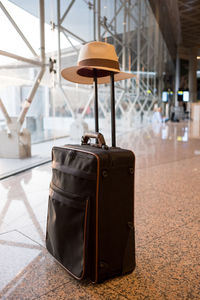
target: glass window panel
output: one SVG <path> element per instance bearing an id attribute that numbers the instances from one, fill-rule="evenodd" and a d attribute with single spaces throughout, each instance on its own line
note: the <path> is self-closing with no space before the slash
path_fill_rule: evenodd
<path id="1" fill-rule="evenodd" d="M 40 41 L 39 36 L 39 23 L 37 18 L 19 7 L 12 3 L 6 0 L 2 0 L 2 3 L 12 18 L 24 35 L 37 54 L 39 53 L 39 45 Z M 0 28 L 1 44 L 1 49 L 8 52 L 14 53 L 21 56 L 29 57 L 33 57 L 33 54 L 28 47 L 21 37 L 2 10 L 0 8 L 0 14 L 1 24 Z M 2 57 L 0 57 L 0 65 L 3 62 Z M 26 26 L 23 25 L 26 24 Z"/>
<path id="2" fill-rule="evenodd" d="M 88 1 L 80 0 L 79 1 L 75 1 L 68 13 L 66 18 L 64 19 L 63 24 L 64 27 L 82 39 L 86 41 L 90 41 L 93 40 L 93 11 L 88 3 Z M 66 10 L 70 2 L 68 1 L 62 0 L 61 3 L 61 18 L 62 16 Z"/>
<path id="3" fill-rule="evenodd" d="M 130 70 L 138 75 L 136 79 L 115 83 L 117 129 L 118 133 L 129 128 L 131 122 L 135 126 L 141 119 L 141 114 L 144 114 L 144 123 L 149 121 L 155 101 L 159 100 L 158 96 L 159 88 L 163 84 L 164 78 L 163 73 L 173 72 L 173 66 L 172 61 L 151 9 L 146 1 L 131 1 L 131 10 L 128 1 L 115 0 L 117 1 L 101 0 L 101 21 L 105 26 L 101 26 L 101 34 L 105 33 L 102 39 L 115 45 L 121 67 L 124 60 L 126 70 Z M 76 85 L 61 78 L 60 85 L 58 71 L 57 0 L 45 0 L 45 31 L 46 65 L 50 58 L 57 61 L 52 65 L 53 71 L 49 73 L 49 66 L 46 66 L 44 75 L 36 92 L 29 110 L 27 114 L 23 126 L 31 133 L 32 153 L 32 159 L 36 156 L 39 160 L 50 159 L 51 145 L 71 143 L 79 143 L 82 133 L 80 129 L 88 126 L 89 130 L 94 130 L 94 100 L 92 96 L 93 90 L 92 86 Z M 11 117 L 18 117 L 32 88 L 36 77 L 40 69 L 4 56 L 0 56 L 0 95 L 8 112 Z M 39 1 L 14 0 L 10 1 L 3 0 L 3 4 L 7 7 L 11 15 L 28 39 L 36 51 L 40 56 L 39 11 Z M 94 40 L 93 7 L 93 1 L 83 0 L 76 0 L 69 11 L 63 23 L 64 27 L 87 42 Z M 80 47 L 83 42 L 66 32 L 60 34 L 61 56 L 61 69 L 76 65 Z M 8 44 L 3 42 L 6 51 L 13 52 L 21 56 L 32 57 L 34 56 L 1 11 L 0 17 L 4 20 L 6 29 L 1 31 L 1 36 L 9 40 Z M 99 86 L 99 119 L 100 129 L 106 135 L 106 140 L 110 140 L 110 84 L 103 86 Z M 72 1 L 61 0 L 61 17 Z M 6 129 L 6 121 L 1 111 L 0 114 L 0 131 Z M 138 40 L 138 31 L 139 9 L 138 2 L 141 6 L 141 14 L 140 35 Z M 123 2 L 124 2 L 128 10 L 125 21 Z M 124 49 L 117 39 L 126 43 Z M 20 11 L 23 16 L 19 17 L 15 12 Z M 14 11 L 10 8 L 16 4 Z M 126 35 L 123 37 L 124 29 L 126 29 Z M 116 14 L 122 5 L 120 12 Z M 156 57 L 161 57 L 160 61 Z M 29 16 L 25 19 L 24 15 Z M 123 52 L 125 56 L 123 61 Z M 128 126 L 120 126 L 124 124 Z"/>

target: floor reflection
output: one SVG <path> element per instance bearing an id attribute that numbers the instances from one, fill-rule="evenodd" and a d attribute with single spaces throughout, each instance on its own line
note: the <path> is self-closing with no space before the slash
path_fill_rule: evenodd
<path id="1" fill-rule="evenodd" d="M 1 181 L 0 193 L 2 190 L 4 196 L 0 204 L 0 232 L 4 232 L 10 230 L 19 230 L 25 234 L 27 234 L 41 243 L 44 243 L 45 237 L 45 227 L 47 206 L 48 194 L 48 189 L 49 183 L 47 180 L 45 184 L 41 181 L 46 177 L 50 181 L 50 176 L 49 172 L 38 172 L 37 170 L 33 170 L 25 173 L 19 176 L 16 176 L 15 180 L 9 179 Z"/>
<path id="2" fill-rule="evenodd" d="M 192 130 L 198 126 L 197 122 L 186 121 L 181 122 L 177 123 L 166 122 L 168 123 L 155 122 L 150 124 L 144 127 L 138 128 L 120 136 L 118 143 L 120 147 L 126 148 L 132 150 L 136 155 L 136 168 L 141 168 L 148 167 L 152 165 L 156 165 L 188 157 L 190 157 L 196 153 L 200 150 L 199 144 L 197 139 L 195 138 Z"/>
<path id="3" fill-rule="evenodd" d="M 125 277 L 118 278 L 97 286 L 90 284 L 83 284 L 71 279 L 64 269 L 60 267 L 46 251 L 44 242 L 45 238 L 46 219 L 48 200 L 48 189 L 51 177 L 50 165 L 39 167 L 1 181 L 0 188 L 0 299 L 68 299 L 70 293 L 71 299 L 101 299 L 160 299 L 164 298 L 179 299 L 177 295 L 182 295 L 184 299 L 189 299 L 186 292 L 188 281 L 192 289 L 191 294 L 194 300 L 198 294 L 198 278 L 197 265 L 195 258 L 199 250 L 199 214 L 200 210 L 199 197 L 199 172 L 200 146 L 199 142 L 200 134 L 199 124 L 184 121 L 177 123 L 160 123 L 144 125 L 118 136 L 118 146 L 133 150 L 136 156 L 136 196 L 135 200 L 136 234 L 137 239 L 136 243 L 137 265 L 136 271 Z M 190 262 L 190 269 L 187 273 L 189 279 L 184 281 L 185 261 Z M 153 270 L 162 270 L 162 276 L 158 275 Z M 170 262 L 173 262 L 173 270 L 170 270 Z"/>

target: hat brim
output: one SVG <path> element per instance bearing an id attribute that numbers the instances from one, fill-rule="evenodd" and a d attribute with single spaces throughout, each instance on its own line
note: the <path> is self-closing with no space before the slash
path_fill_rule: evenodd
<path id="1" fill-rule="evenodd" d="M 63 69 L 61 72 L 62 77 L 67 80 L 75 83 L 82 84 L 93 84 L 94 80 L 93 77 L 88 77 L 79 75 L 78 72 L 79 70 L 84 69 L 84 67 L 76 66 L 72 67 L 71 67 Z M 86 68 L 93 69 L 105 70 L 107 71 L 114 72 L 114 81 L 118 81 L 128 79 L 135 77 L 135 75 L 130 73 L 117 71 L 114 69 L 103 67 L 91 66 Z M 97 83 L 99 84 L 103 84 L 110 83 L 110 76 L 106 76 L 102 77 L 98 77 L 97 79 Z"/>

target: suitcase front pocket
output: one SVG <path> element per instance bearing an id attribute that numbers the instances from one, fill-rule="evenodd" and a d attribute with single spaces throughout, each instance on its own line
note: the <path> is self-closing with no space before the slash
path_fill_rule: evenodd
<path id="1" fill-rule="evenodd" d="M 76 200 L 62 195 L 50 189 L 49 203 L 48 210 L 47 227 L 46 246 L 49 251 L 57 260 L 60 263 L 66 268 L 68 272 L 78 279 L 82 279 L 85 274 L 86 239 L 87 223 L 88 199 L 83 199 L 75 195 Z"/>

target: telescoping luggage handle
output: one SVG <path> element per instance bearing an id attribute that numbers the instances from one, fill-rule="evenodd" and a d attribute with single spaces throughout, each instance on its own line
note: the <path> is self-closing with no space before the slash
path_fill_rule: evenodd
<path id="1" fill-rule="evenodd" d="M 82 137 L 82 139 L 81 144 L 83 145 L 87 145 L 90 139 L 92 138 L 96 139 L 97 143 L 98 144 L 92 144 L 90 145 L 94 146 L 107 150 L 108 148 L 108 147 L 105 142 L 105 140 L 102 134 L 98 132 L 94 133 L 85 133 Z"/>
<path id="2" fill-rule="evenodd" d="M 115 113 L 115 102 L 114 83 L 114 73 L 112 72 L 110 72 L 110 76 L 111 92 L 111 121 L 112 143 L 112 147 L 116 147 L 116 138 Z M 95 131 L 97 132 L 99 131 L 98 114 L 98 95 L 97 76 L 97 71 L 98 70 L 94 69 L 94 77 L 95 95 L 94 107 L 95 119 Z"/>

